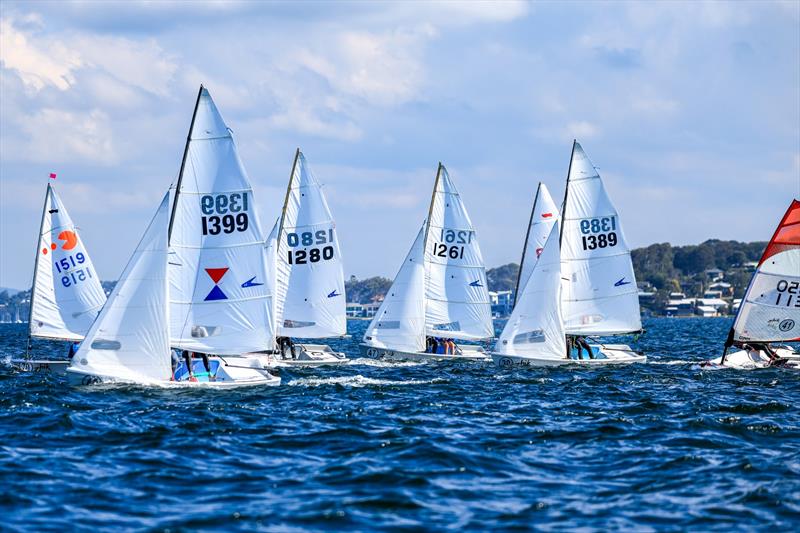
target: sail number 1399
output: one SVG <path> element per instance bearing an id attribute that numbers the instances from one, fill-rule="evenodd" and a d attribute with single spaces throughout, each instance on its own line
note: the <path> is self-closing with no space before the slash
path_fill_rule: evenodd
<path id="1" fill-rule="evenodd" d="M 593 250 L 599 248 L 612 247 L 618 245 L 618 238 L 616 232 L 616 216 L 605 217 L 580 220 L 580 226 L 582 237 L 582 245 L 584 250 Z"/>
<path id="2" fill-rule="evenodd" d="M 244 232 L 249 228 L 248 207 L 248 192 L 236 193 L 201 196 L 201 210 L 204 216 L 201 217 L 202 235 L 217 235 L 223 232 L 229 235 L 235 231 Z"/>

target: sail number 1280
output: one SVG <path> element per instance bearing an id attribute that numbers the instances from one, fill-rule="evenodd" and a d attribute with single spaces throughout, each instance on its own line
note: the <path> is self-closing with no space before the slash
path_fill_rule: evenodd
<path id="1" fill-rule="evenodd" d="M 202 235 L 217 235 L 222 232 L 230 234 L 235 231 L 244 232 L 249 228 L 248 207 L 248 192 L 236 193 L 201 196 L 201 210 L 204 216 L 201 217 Z"/>
<path id="2" fill-rule="evenodd" d="M 605 217 L 580 220 L 580 226 L 582 237 L 582 245 L 584 250 L 593 250 L 599 248 L 612 247 L 618 245 L 618 238 L 616 232 L 616 216 Z"/>

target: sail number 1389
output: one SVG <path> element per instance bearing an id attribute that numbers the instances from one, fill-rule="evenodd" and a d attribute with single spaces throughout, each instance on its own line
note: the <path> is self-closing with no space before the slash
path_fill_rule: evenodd
<path id="1" fill-rule="evenodd" d="M 593 250 L 599 248 L 612 247 L 618 245 L 618 238 L 616 232 L 616 216 L 605 217 L 580 220 L 580 226 L 582 237 L 582 245 L 584 250 Z"/>

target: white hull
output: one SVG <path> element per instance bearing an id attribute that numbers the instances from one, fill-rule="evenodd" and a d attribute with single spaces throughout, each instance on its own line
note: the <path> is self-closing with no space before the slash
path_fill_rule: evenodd
<path id="1" fill-rule="evenodd" d="M 423 352 L 411 352 L 395 350 L 391 350 L 373 347 L 366 344 L 360 344 L 361 351 L 364 357 L 385 359 L 397 361 L 486 361 L 490 360 L 488 354 L 484 351 L 482 347 L 473 345 L 458 345 L 460 353 L 452 355 L 444 354 L 435 354 Z"/>
<path id="2" fill-rule="evenodd" d="M 54 374 L 63 375 L 70 364 L 70 360 L 44 360 L 22 359 L 12 359 L 11 364 L 20 371 L 29 372 L 49 372 Z"/>
<path id="3" fill-rule="evenodd" d="M 184 379 L 177 381 L 165 380 L 161 381 L 139 382 L 107 376 L 96 375 L 71 367 L 65 370 L 69 385 L 91 385 L 101 383 L 135 384 L 147 386 L 172 387 L 201 387 L 217 389 L 224 389 L 253 386 L 276 386 L 280 384 L 280 378 L 271 374 L 262 368 L 253 359 L 228 357 L 224 358 L 208 357 L 211 364 L 218 363 L 214 381 L 191 381 Z"/>
<path id="4" fill-rule="evenodd" d="M 283 354 L 277 353 L 262 353 L 256 352 L 244 354 L 245 357 L 257 359 L 266 368 L 295 367 L 309 367 L 330 366 L 347 365 L 350 361 L 343 352 L 335 352 L 329 345 L 313 344 L 295 344 L 296 353 L 296 357 L 292 358 L 290 350 Z"/>
<path id="5" fill-rule="evenodd" d="M 526 367 L 547 367 L 568 365 L 589 367 L 626 364 L 646 362 L 647 357 L 634 351 L 628 345 L 590 345 L 598 350 L 601 356 L 593 359 L 587 358 L 582 359 L 570 358 L 553 359 L 545 357 L 539 358 L 528 356 L 520 356 L 494 353 L 490 354 L 494 362 L 499 368 Z"/>
<path id="6" fill-rule="evenodd" d="M 724 364 L 722 364 L 722 356 L 702 363 L 701 366 L 706 367 L 728 368 L 744 370 L 767 368 L 771 366 L 769 357 L 762 351 L 749 350 L 751 351 L 741 350 L 729 353 L 725 358 Z M 800 352 L 796 351 L 789 347 L 776 347 L 772 349 L 778 356 L 787 360 L 787 365 L 796 368 L 800 368 Z"/>

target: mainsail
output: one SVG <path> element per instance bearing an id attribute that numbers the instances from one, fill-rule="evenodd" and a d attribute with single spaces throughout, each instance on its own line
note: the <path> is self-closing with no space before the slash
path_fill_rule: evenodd
<path id="1" fill-rule="evenodd" d="M 618 212 L 609 198 L 599 175 L 579 144 L 574 142 L 562 213 L 561 247 L 562 273 L 566 279 L 562 294 L 562 309 L 567 333 L 581 335 L 605 335 L 629 333 L 642 330 L 637 287 L 629 248 L 624 237 Z"/>
<path id="2" fill-rule="evenodd" d="M 542 358 L 563 359 L 566 352 L 566 341 L 564 325 L 561 313 L 561 266 L 559 240 L 559 223 L 554 223 L 539 258 L 527 282 L 520 293 L 513 311 L 501 334 L 495 347 L 496 352 L 502 354 Z"/>
<path id="3" fill-rule="evenodd" d="M 169 263 L 171 340 L 173 346 L 208 353 L 228 355 L 260 350 L 273 345 L 274 327 L 271 284 L 268 277 L 265 243 L 256 211 L 252 188 L 239 156 L 231 133 L 206 89 L 201 86 L 192 120 L 180 173 L 176 187 L 170 222 L 169 242 L 171 254 Z"/>
<path id="4" fill-rule="evenodd" d="M 440 162 L 434 187 L 425 234 L 425 253 L 426 285 L 425 290 L 426 334 L 433 336 L 472 340 L 486 339 L 495 336 L 491 318 L 491 303 L 488 292 L 485 268 L 475 231 L 464 205 L 444 166 Z"/>
<path id="5" fill-rule="evenodd" d="M 106 300 L 106 296 L 94 267 L 75 226 L 54 188 L 48 184 L 42 215 L 31 295 L 29 326 L 29 336 L 55 339 L 82 340 Z"/>
<path id="6" fill-rule="evenodd" d="M 346 308 L 342 259 L 335 223 L 321 186 L 309 169 L 305 158 L 298 148 L 296 153 L 277 234 L 278 244 L 276 281 L 275 290 L 277 335 L 310 338 L 341 336 L 346 334 Z"/>
<path id="7" fill-rule="evenodd" d="M 167 296 L 168 287 L 167 272 L 169 208 L 169 194 L 166 194 L 154 216 L 105 305 L 87 333 L 86 337 L 72 361 L 72 366 L 88 374 L 140 382 L 169 379 L 171 375 Z"/>
<path id="8" fill-rule="evenodd" d="M 531 275 L 547 240 L 553 226 L 560 217 L 558 209 L 545 184 L 540 182 L 535 196 L 525 240 L 517 281 L 514 293 L 515 297 L 515 306 L 517 299 Z"/>
<path id="9" fill-rule="evenodd" d="M 366 343 L 377 348 L 415 352 L 425 350 L 425 300 L 424 296 L 425 284 L 424 243 L 425 225 L 423 225 L 376 314 L 363 336 Z"/>
<path id="10" fill-rule="evenodd" d="M 766 248 L 761 258 L 741 304 L 732 328 L 733 340 L 769 342 L 786 341 L 800 341 L 800 201 L 793 200 Z"/>

